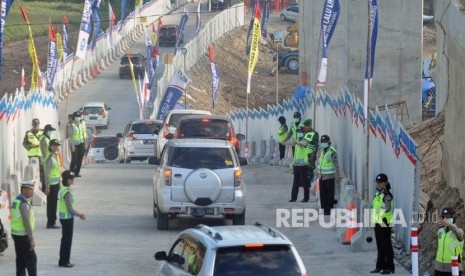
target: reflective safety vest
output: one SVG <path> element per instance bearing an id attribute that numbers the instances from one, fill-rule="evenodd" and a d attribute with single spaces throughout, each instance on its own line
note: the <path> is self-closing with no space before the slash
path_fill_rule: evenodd
<path id="1" fill-rule="evenodd" d="M 64 198 L 67 193 L 71 194 L 70 195 L 70 199 L 72 207 L 74 210 L 76 204 L 73 193 L 72 192 L 69 188 L 70 187 L 63 186 L 60 191 L 59 194 L 59 201 L 58 205 L 59 217 L 61 219 L 70 219 L 74 218 L 74 216 L 68 209 Z"/>
<path id="2" fill-rule="evenodd" d="M 289 132 L 289 129 L 286 130 L 288 131 L 284 131 L 284 125 L 281 125 L 278 130 L 278 140 L 280 143 L 284 142 L 284 141 L 286 138 Z"/>
<path id="3" fill-rule="evenodd" d="M 294 159 L 294 165 L 300 166 L 307 165 L 309 164 L 308 160 L 308 156 L 310 152 L 310 150 L 308 147 L 304 147 L 297 145 L 295 146 Z"/>
<path id="4" fill-rule="evenodd" d="M 84 120 L 82 120 L 79 125 L 79 129 L 81 137 L 81 142 L 84 143 L 87 138 L 87 129 L 86 124 Z"/>
<path id="5" fill-rule="evenodd" d="M 298 135 L 297 130 L 299 127 L 300 123 L 294 122 L 293 122 L 291 126 L 292 128 L 292 135 L 294 139 L 294 141 L 297 141 L 298 139 Z"/>
<path id="6" fill-rule="evenodd" d="M 49 146 L 50 140 L 51 140 L 49 136 L 48 138 L 48 136 L 44 134 L 45 135 L 43 135 L 41 140 L 45 140 L 46 142 L 46 151 L 44 155 L 45 156 L 45 160 L 49 155 L 50 153 Z"/>
<path id="7" fill-rule="evenodd" d="M 82 143 L 82 139 L 80 129 L 80 127 L 73 122 L 71 125 L 73 129 L 72 133 L 71 134 L 71 138 L 73 142 L 74 145 L 78 145 Z"/>
<path id="8" fill-rule="evenodd" d="M 39 130 L 35 135 L 32 131 L 28 131 L 27 134 L 28 143 L 31 145 L 37 145 L 37 147 L 31 148 L 28 149 L 28 151 L 27 155 L 30 157 L 42 157 L 42 154 L 40 146 L 40 141 L 43 135 L 43 131 L 41 130 Z"/>
<path id="9" fill-rule="evenodd" d="M 321 155 L 320 155 L 318 171 L 319 171 L 320 175 L 326 175 L 335 174 L 336 170 L 335 165 L 331 156 L 333 151 L 334 152 L 338 152 L 332 147 L 330 147 L 326 152 L 322 151 Z"/>
<path id="10" fill-rule="evenodd" d="M 188 261 L 188 269 L 190 273 L 192 273 L 196 274 L 198 272 L 197 269 L 197 258 L 196 254 L 193 254 L 189 256 Z"/>
<path id="11" fill-rule="evenodd" d="M 394 207 L 394 202 L 392 198 L 391 203 L 391 207 L 389 212 L 382 208 L 384 204 L 384 200 L 385 194 L 378 191 L 377 191 L 373 199 L 373 204 L 372 202 L 373 209 L 372 218 L 373 222 L 382 225 L 383 223 L 383 219 L 385 218 L 388 224 L 391 224 L 392 220 L 393 213 Z"/>
<path id="12" fill-rule="evenodd" d="M 61 168 L 60 163 L 56 154 L 49 154 L 46 160 L 51 159 L 52 165 L 50 172 L 50 185 L 55 185 L 59 184 L 60 180 L 60 176 L 61 174 L 60 172 Z"/>
<path id="13" fill-rule="evenodd" d="M 442 263 L 451 264 L 451 256 L 457 256 L 461 263 L 463 248 L 463 241 L 459 241 L 455 235 L 452 230 L 446 232 L 445 227 L 438 229 L 438 247 L 436 257 L 436 261 Z"/>
<path id="14" fill-rule="evenodd" d="M 316 134 L 316 132 L 312 130 L 304 135 L 304 139 L 306 139 L 307 140 L 309 144 L 308 145 L 309 150 L 310 150 L 309 154 L 315 153 L 317 150 L 317 145 L 311 144 L 312 140 L 313 142 L 314 137 Z"/>
<path id="15" fill-rule="evenodd" d="M 26 236 L 27 232 L 25 228 L 23 219 L 21 215 L 20 208 L 20 204 L 25 203 L 29 205 L 29 211 L 30 209 L 29 216 L 31 229 L 34 230 L 35 226 L 35 220 L 34 213 L 32 209 L 32 205 L 21 195 L 18 195 L 15 199 L 12 204 L 11 213 L 11 218 L 12 216 L 10 227 L 11 225 L 11 232 L 13 235 L 22 236 Z"/>

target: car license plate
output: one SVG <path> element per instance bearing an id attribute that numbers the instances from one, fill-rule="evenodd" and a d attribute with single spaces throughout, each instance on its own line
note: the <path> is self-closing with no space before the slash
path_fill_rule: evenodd
<path id="1" fill-rule="evenodd" d="M 155 144 L 155 140 L 143 140 L 143 143 L 146 144 Z"/>
<path id="2" fill-rule="evenodd" d="M 90 120 L 97 120 L 97 117 L 91 117 L 93 116 L 89 117 Z"/>
<path id="3" fill-rule="evenodd" d="M 214 215 L 215 213 L 214 208 L 191 208 L 191 215 Z"/>

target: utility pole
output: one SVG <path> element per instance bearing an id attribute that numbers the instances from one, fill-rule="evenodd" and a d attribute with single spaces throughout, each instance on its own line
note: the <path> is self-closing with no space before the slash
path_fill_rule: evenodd
<path id="1" fill-rule="evenodd" d="M 368 0 L 368 42 L 367 57 L 368 60 L 367 65 L 367 73 L 368 89 L 366 103 L 367 101 L 366 115 L 365 113 L 366 119 L 366 169 L 365 194 L 365 199 L 368 203 L 369 197 L 369 185 L 370 181 L 369 176 L 369 158 L 370 130 L 370 120 L 369 116 L 370 112 L 369 103 L 371 88 L 371 74 L 372 70 L 371 65 L 371 50 L 372 44 L 371 46 L 372 39 L 371 41 L 372 31 L 372 24 L 374 24 L 371 19 L 371 11 L 372 7 L 371 4 L 371 0 Z"/>
<path id="2" fill-rule="evenodd" d="M 183 67 L 185 72 L 187 73 L 186 62 L 186 60 L 187 48 L 183 47 L 182 49 L 181 47 L 181 53 L 183 56 Z M 185 109 L 187 109 L 187 89 L 184 93 L 184 97 Z"/>

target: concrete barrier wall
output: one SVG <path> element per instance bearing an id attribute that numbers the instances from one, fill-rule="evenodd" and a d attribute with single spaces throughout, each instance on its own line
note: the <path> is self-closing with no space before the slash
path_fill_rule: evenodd
<path id="1" fill-rule="evenodd" d="M 374 179 L 378 173 L 383 172 L 388 175 L 395 201 L 395 207 L 401 209 L 408 227 L 395 226 L 395 230 L 397 237 L 403 240 L 405 248 L 409 248 L 411 218 L 417 209 L 416 191 L 419 183 L 416 155 L 416 145 L 412 138 L 406 133 L 402 125 L 393 119 L 387 106 L 385 113 L 381 113 L 377 110 L 370 112 L 369 118 L 371 123 L 369 153 L 369 180 L 366 184 L 366 129 L 362 103 L 347 90 L 343 90 L 332 97 L 328 93 L 320 91 L 298 100 L 284 100 L 282 105 L 270 106 L 266 109 L 252 110 L 239 109 L 229 114 L 237 131 L 246 134 L 246 139 L 249 144 L 256 143 L 257 147 L 257 153 L 261 151 L 259 145 L 266 140 L 267 147 L 271 138 L 276 139 L 279 125 L 277 121 L 279 116 L 285 116 L 290 127 L 294 111 L 299 111 L 302 115 L 303 120 L 310 118 L 314 119 L 314 127 L 320 136 L 327 133 L 331 138 L 332 144 L 338 151 L 340 166 L 346 177 L 350 179 L 354 185 L 359 197 L 366 198 L 371 202 L 375 191 Z M 369 186 L 369 194 L 365 195 L 365 185 Z M 255 158 L 256 163 L 264 160 Z M 316 102 L 316 110 L 313 109 Z"/>

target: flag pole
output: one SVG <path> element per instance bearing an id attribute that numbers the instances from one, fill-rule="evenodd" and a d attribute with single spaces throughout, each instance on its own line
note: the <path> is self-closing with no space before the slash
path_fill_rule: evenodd
<path id="1" fill-rule="evenodd" d="M 368 55 L 367 72 L 368 90 L 367 88 L 366 111 L 365 117 L 366 123 L 366 173 L 365 190 L 365 199 L 368 203 L 369 197 L 369 155 L 370 133 L 370 115 L 369 117 L 370 112 L 369 103 L 371 88 L 371 70 L 372 72 L 371 63 L 371 48 L 372 24 L 374 24 L 371 19 L 371 11 L 372 7 L 371 4 L 371 0 L 368 0 L 368 50 L 367 48 Z"/>
<path id="2" fill-rule="evenodd" d="M 320 28 L 319 37 L 317 51 L 316 66 L 314 83 L 313 98 L 314 98 L 313 103 L 313 125 L 315 128 L 316 124 L 316 109 L 317 105 L 316 92 L 318 81 L 318 72 L 320 56 L 321 36 L 322 31 L 321 30 L 321 25 Z"/>

